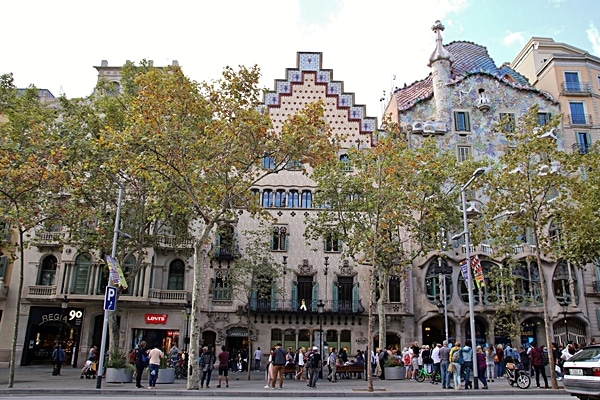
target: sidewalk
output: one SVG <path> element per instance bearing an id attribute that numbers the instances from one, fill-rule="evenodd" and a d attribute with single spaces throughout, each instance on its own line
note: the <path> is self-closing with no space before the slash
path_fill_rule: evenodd
<path id="1" fill-rule="evenodd" d="M 102 389 L 96 389 L 96 379 L 80 379 L 80 368 L 63 367 L 61 376 L 51 376 L 51 366 L 28 366 L 15 368 L 15 380 L 13 389 L 7 389 L 9 368 L 0 368 L 0 398 L 17 395 L 50 394 L 65 396 L 105 395 L 114 396 L 122 395 L 159 396 L 197 396 L 201 395 L 245 397 L 282 397 L 282 393 L 291 394 L 298 397 L 314 397 L 318 395 L 322 397 L 363 397 L 369 394 L 366 380 L 341 380 L 336 383 L 331 383 L 326 380 L 318 382 L 316 390 L 308 389 L 306 382 L 285 379 L 283 390 L 265 389 L 264 372 L 251 372 L 251 381 L 247 381 L 247 373 L 230 373 L 230 382 L 229 387 L 216 388 L 219 375 L 215 374 L 211 377 L 210 389 L 186 390 L 186 380 L 177 380 L 172 384 L 158 384 L 155 390 L 135 388 L 135 383 L 118 384 L 102 382 Z M 428 382 L 419 383 L 415 381 L 393 380 L 382 381 L 375 377 L 373 382 L 374 392 L 370 393 L 375 397 L 396 397 L 409 392 L 413 396 L 435 397 L 459 395 L 473 397 L 482 394 L 490 395 L 537 394 L 568 395 L 563 389 L 555 390 L 536 389 L 534 380 L 530 389 L 524 390 L 511 387 L 504 378 L 489 383 L 489 390 L 443 390 L 440 385 L 433 385 Z M 142 381 L 143 386 L 147 386 L 147 381 Z"/>

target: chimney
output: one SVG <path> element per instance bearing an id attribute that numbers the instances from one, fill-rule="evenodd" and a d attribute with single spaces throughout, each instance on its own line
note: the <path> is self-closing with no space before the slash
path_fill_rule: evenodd
<path id="1" fill-rule="evenodd" d="M 101 67 L 108 67 L 108 61 L 106 60 L 102 60 L 101 63 Z"/>

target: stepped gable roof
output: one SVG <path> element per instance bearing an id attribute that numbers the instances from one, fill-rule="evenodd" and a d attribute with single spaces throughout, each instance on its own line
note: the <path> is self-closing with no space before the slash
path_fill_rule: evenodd
<path id="1" fill-rule="evenodd" d="M 485 47 L 468 41 L 456 41 L 445 46 L 446 50 L 453 55 L 454 61 L 451 66 L 451 80 L 449 84 L 455 84 L 469 76 L 475 74 L 483 74 L 488 75 L 518 89 L 540 92 L 530 84 L 526 78 L 506 65 L 503 65 L 498 68 Z M 415 82 L 409 86 L 399 89 L 394 92 L 397 102 L 399 111 L 404 111 L 410 109 L 416 104 L 433 96 L 433 88 L 432 75 L 430 74 L 426 79 Z"/>
<path id="2" fill-rule="evenodd" d="M 304 84 L 304 75 L 308 73 L 316 75 L 316 84 L 326 86 L 326 97 L 335 98 L 337 109 L 343 110 L 348 113 L 348 121 L 359 121 L 360 133 L 373 135 L 377 128 L 377 119 L 366 115 L 366 105 L 355 104 L 354 99 L 354 93 L 349 93 L 344 91 L 344 83 L 333 79 L 333 71 L 330 69 L 322 69 L 322 62 L 323 54 L 320 52 L 297 52 L 297 64 L 295 68 L 286 68 L 286 78 L 275 80 L 275 90 L 267 92 L 264 96 L 263 104 L 258 107 L 262 112 L 266 112 L 270 108 L 276 108 L 281 106 L 281 98 L 285 96 L 292 96 L 295 86 Z"/>

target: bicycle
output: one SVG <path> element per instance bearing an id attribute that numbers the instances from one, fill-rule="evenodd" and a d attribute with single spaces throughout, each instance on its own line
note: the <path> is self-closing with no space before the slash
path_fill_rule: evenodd
<path id="1" fill-rule="evenodd" d="M 421 382 L 425 381 L 426 378 L 434 379 L 439 382 L 441 382 L 441 377 L 440 373 L 435 373 L 435 377 L 433 372 L 429 373 L 423 365 L 417 372 L 416 376 L 415 378 L 417 382 Z"/>

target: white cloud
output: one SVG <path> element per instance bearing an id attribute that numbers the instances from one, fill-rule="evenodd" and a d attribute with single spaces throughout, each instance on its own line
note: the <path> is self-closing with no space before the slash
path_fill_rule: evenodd
<path id="1" fill-rule="evenodd" d="M 506 31 L 506 35 L 503 37 L 502 42 L 504 46 L 508 47 L 517 44 L 522 46 L 525 42 L 525 38 L 524 37 L 523 32 L 516 32 Z"/>
<path id="2" fill-rule="evenodd" d="M 595 25 L 591 22 L 590 23 L 589 27 L 586 31 L 587 35 L 587 37 L 592 46 L 592 53 L 596 55 L 596 56 L 600 56 L 600 34 L 598 30 Z"/>

